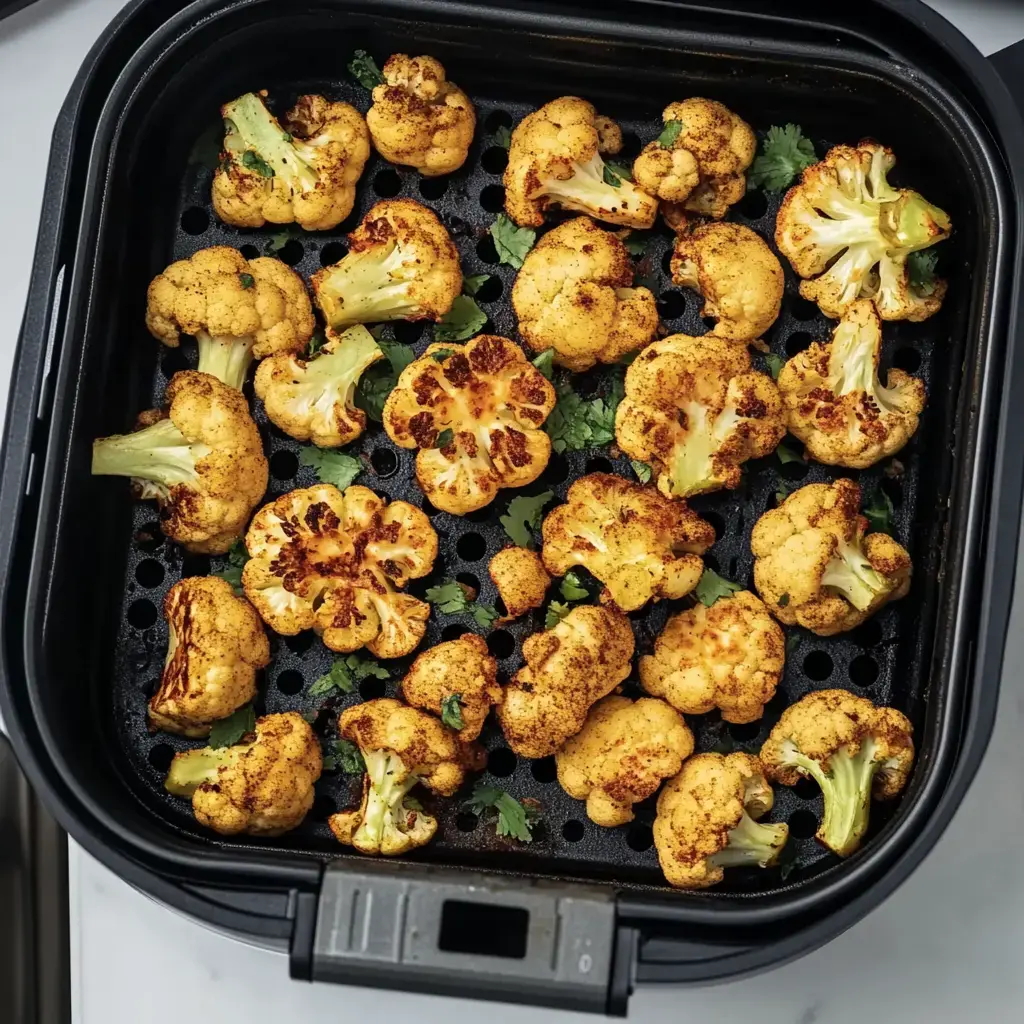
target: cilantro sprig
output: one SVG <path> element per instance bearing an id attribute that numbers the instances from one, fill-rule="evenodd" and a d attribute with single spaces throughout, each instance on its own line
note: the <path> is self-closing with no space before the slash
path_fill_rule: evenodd
<path id="1" fill-rule="evenodd" d="M 734 593 L 743 589 L 742 585 L 726 579 L 710 568 L 705 568 L 695 588 L 694 592 L 698 600 L 707 607 L 711 607 L 721 598 L 730 597 Z"/>
<path id="2" fill-rule="evenodd" d="M 356 405 L 365 412 L 370 419 L 379 423 L 382 419 L 383 407 L 388 396 L 393 389 L 401 372 L 415 359 L 415 353 L 410 346 L 382 338 L 376 337 L 378 346 L 384 354 L 385 360 L 376 362 L 367 369 L 361 377 L 355 399 Z"/>
<path id="3" fill-rule="evenodd" d="M 425 595 L 428 602 L 435 605 L 443 614 L 455 614 L 469 612 L 480 627 L 484 629 L 489 629 L 498 615 L 496 608 L 478 602 L 466 586 L 453 579 L 446 579 L 438 586 L 428 588 Z"/>
<path id="4" fill-rule="evenodd" d="M 343 658 L 336 659 L 329 670 L 311 685 L 308 692 L 311 697 L 324 697 L 338 693 L 345 694 L 353 692 L 355 685 L 367 678 L 388 679 L 390 674 L 388 670 L 371 659 L 362 658 L 357 654 L 351 654 Z"/>
<path id="5" fill-rule="evenodd" d="M 214 723 L 211 729 L 208 741 L 208 746 L 214 749 L 218 749 L 235 745 L 247 734 L 253 732 L 255 728 L 255 712 L 251 704 L 237 710 L 230 716 Z"/>
<path id="6" fill-rule="evenodd" d="M 470 295 L 462 294 L 455 298 L 451 308 L 433 328 L 434 342 L 455 342 L 465 340 L 479 333 L 488 320 L 487 315 Z"/>
<path id="7" fill-rule="evenodd" d="M 462 712 L 462 693 L 453 693 L 443 698 L 441 702 L 441 719 L 443 724 L 455 730 L 462 730 L 465 724 Z"/>
<path id="8" fill-rule="evenodd" d="M 526 256 L 536 241 L 536 232 L 532 229 L 515 225 L 504 213 L 500 213 L 491 227 L 490 231 L 500 262 L 511 266 L 515 269 L 520 269 Z"/>
<path id="9" fill-rule="evenodd" d="M 365 763 L 362 755 L 357 745 L 348 740 L 340 739 L 332 742 L 323 758 L 323 770 L 328 771 L 340 771 L 347 775 L 362 775 L 365 771 Z"/>
<path id="10" fill-rule="evenodd" d="M 804 137 L 800 126 L 790 123 L 783 127 L 771 126 L 762 142 L 761 152 L 755 159 L 747 177 L 747 190 L 761 188 L 774 192 L 788 187 L 798 174 L 817 160 L 813 144 L 810 140 Z"/>
<path id="11" fill-rule="evenodd" d="M 242 570 L 249 558 L 243 539 L 239 537 L 233 543 L 227 554 L 228 565 L 223 568 L 211 574 L 223 579 L 231 585 L 238 596 L 242 596 L 244 592 L 241 585 Z"/>
<path id="12" fill-rule="evenodd" d="M 564 617 L 568 615 L 571 609 L 567 603 L 554 600 L 550 602 L 545 615 L 545 629 L 553 629 Z"/>
<path id="13" fill-rule="evenodd" d="M 497 813 L 496 832 L 498 836 L 509 837 L 525 843 L 532 842 L 532 830 L 540 816 L 533 807 L 525 805 L 500 788 L 478 781 L 465 805 L 466 809 L 481 818 L 493 811 Z"/>
<path id="14" fill-rule="evenodd" d="M 874 491 L 870 503 L 864 507 L 863 514 L 868 519 L 871 531 L 892 534 L 892 518 L 895 512 L 893 502 L 887 493 L 880 487 Z"/>
<path id="15" fill-rule="evenodd" d="M 363 469 L 363 464 L 359 459 L 341 452 L 322 449 L 312 446 L 306 446 L 301 450 L 299 458 L 300 465 L 312 468 L 319 480 L 343 490 L 348 487 Z"/>
<path id="16" fill-rule="evenodd" d="M 617 408 L 624 394 L 624 387 L 621 372 L 612 378 L 612 384 L 607 396 L 585 399 L 576 393 L 570 384 L 566 383 L 557 388 L 557 404 L 545 424 L 545 428 L 551 437 L 553 449 L 557 452 L 603 446 L 613 442 L 615 435 L 615 417 Z"/>
<path id="17" fill-rule="evenodd" d="M 383 84 L 384 80 L 382 73 L 374 60 L 366 50 L 356 49 L 347 67 L 349 72 L 364 88 L 371 90 L 377 86 Z"/>
<path id="18" fill-rule="evenodd" d="M 509 502 L 507 513 L 499 518 L 506 533 L 517 546 L 527 548 L 532 546 L 532 532 L 540 525 L 543 507 L 554 497 L 553 491 L 545 491 L 535 496 L 518 495 Z"/>
<path id="19" fill-rule="evenodd" d="M 937 283 L 935 271 L 938 257 L 936 252 L 929 250 L 919 250 L 910 254 L 907 259 L 907 267 L 909 282 L 912 288 L 919 294 L 925 297 L 931 296 L 936 291 Z"/>

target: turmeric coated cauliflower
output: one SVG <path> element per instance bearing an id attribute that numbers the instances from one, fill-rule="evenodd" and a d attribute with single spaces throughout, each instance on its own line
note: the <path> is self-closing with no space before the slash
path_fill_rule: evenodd
<path id="1" fill-rule="evenodd" d="M 598 825 L 613 827 L 631 822 L 634 817 L 632 805 L 654 795 L 663 779 L 676 775 L 694 747 L 693 735 L 679 714 L 662 701 L 644 697 L 633 703 L 628 697 L 609 695 L 591 707 L 582 730 L 568 740 L 556 754 L 558 780 L 564 790 L 575 799 L 586 800 L 587 816 Z"/>
<path id="2" fill-rule="evenodd" d="M 914 756 L 911 722 L 902 713 L 891 707 L 877 707 L 869 700 L 839 689 L 812 692 L 785 710 L 762 748 L 760 757 L 770 778 L 790 787 L 805 776 L 816 780 L 824 796 L 824 816 L 816 838 L 842 858 L 857 850 L 868 826 L 871 799 L 890 800 L 899 794 L 908 780 Z"/>
<path id="3" fill-rule="evenodd" d="M 625 379 L 625 395 L 616 412 L 616 443 L 632 458 L 651 464 L 660 493 L 670 497 L 680 497 L 740 486 L 742 462 L 770 454 L 785 434 L 784 412 L 776 384 L 768 375 L 753 370 L 746 347 L 709 334 L 695 339 L 678 333 L 648 346 L 628 368 Z"/>
<path id="4" fill-rule="evenodd" d="M 534 351 L 555 350 L 555 362 L 577 372 L 587 370 L 597 362 L 613 363 L 650 342 L 656 335 L 659 319 L 653 294 L 646 287 L 633 287 L 633 262 L 622 240 L 596 226 L 589 217 L 579 217 L 551 229 L 527 255 L 513 286 L 512 301 L 521 334 Z"/>
<path id="5" fill-rule="evenodd" d="M 383 82 L 372 90 L 373 103 L 365 118 L 376 149 L 387 161 L 413 167 L 426 176 L 444 175 L 455 171 L 465 163 L 475 130 L 475 111 L 467 95 L 445 77 L 445 69 L 438 60 L 428 56 L 410 57 L 405 54 L 392 54 L 382 68 Z"/>
<path id="6" fill-rule="evenodd" d="M 582 98 L 567 96 L 550 102 L 525 117 L 512 132 L 508 163 L 504 172 L 505 208 L 509 217 L 520 226 L 539 227 L 544 223 L 544 211 L 552 204 L 589 215 L 599 220 L 634 228 L 650 228 L 657 214 L 658 201 L 639 189 L 626 177 L 607 168 L 600 154 L 621 149 L 621 132 L 612 131 L 613 122 L 596 114 L 594 106 Z"/>
<path id="7" fill-rule="evenodd" d="M 776 618 L 788 625 L 798 624 L 823 637 L 854 629 L 887 602 L 904 597 L 909 590 L 912 567 L 908 552 L 884 532 L 864 535 L 869 523 L 860 513 L 861 488 L 852 480 L 840 479 L 831 484 L 809 484 L 790 494 L 778 508 L 765 512 L 753 527 L 750 546 L 755 557 L 754 574 L 756 588 Z"/>
<path id="8" fill-rule="evenodd" d="M 221 748 L 208 747 L 174 755 L 165 784 L 166 789 L 175 796 L 191 798 L 194 816 L 199 823 L 224 835 L 246 834 L 274 837 L 297 827 L 311 808 L 314 798 L 314 785 L 322 772 L 322 756 L 319 742 L 310 725 L 296 711 L 264 716 L 256 720 L 255 733 L 246 735 L 240 744 Z"/>
<path id="9" fill-rule="evenodd" d="M 828 344 L 816 343 L 787 362 L 778 376 L 778 385 L 786 411 L 789 431 L 803 442 L 809 455 L 821 463 L 864 469 L 900 450 L 915 433 L 925 402 L 924 382 L 894 367 L 888 373 L 888 386 L 883 386 L 877 374 L 882 342 L 881 322 L 871 301 L 861 299 L 847 307 Z"/>
<path id="10" fill-rule="evenodd" d="M 383 425 L 390 439 L 402 448 L 417 448 L 416 475 L 423 492 L 435 507 L 460 516 L 490 504 L 500 488 L 521 487 L 537 479 L 549 463 L 552 439 L 540 428 L 555 405 L 555 392 L 550 382 L 526 359 L 520 346 L 503 337 L 483 334 L 464 344 L 434 344 L 403 370 L 383 409 Z"/>
<path id="11" fill-rule="evenodd" d="M 132 433 L 98 439 L 93 443 L 92 474 L 130 476 L 135 494 L 143 500 L 155 499 L 160 507 L 161 529 L 168 537 L 196 553 L 224 554 L 245 528 L 253 509 L 266 493 L 268 468 L 258 431 L 242 394 L 208 374 L 192 371 L 176 372 L 166 389 L 167 411 L 143 414 L 149 425 Z"/>
<path id="12" fill-rule="evenodd" d="M 745 753 L 722 754 L 702 753 L 687 760 L 680 773 L 666 784 L 659 797 L 653 833 L 660 864 L 669 884 L 684 889 L 706 888 L 721 882 L 726 867 L 741 866 L 769 867 L 775 864 L 788 838 L 787 824 L 762 824 L 757 820 L 770 811 L 773 804 L 773 793 L 764 776 L 764 770 L 757 758 Z"/>
<path id="13" fill-rule="evenodd" d="M 908 256 L 947 238 L 952 227 L 948 215 L 913 190 L 892 188 L 885 177 L 896 161 L 891 150 L 873 142 L 862 142 L 858 147 L 844 146 L 833 147 L 822 161 L 804 169 L 801 181 L 787 192 L 776 219 L 776 245 L 802 279 L 800 294 L 817 304 L 827 316 L 838 319 L 857 298 L 871 299 L 883 320 L 924 320 L 939 310 L 947 285 L 939 280 L 924 290 L 911 284 L 907 263 Z"/>
<path id="14" fill-rule="evenodd" d="M 568 738 L 583 729 L 590 706 L 613 691 L 630 673 L 635 639 L 628 619 L 615 609 L 584 605 L 575 607 L 551 629 L 530 635 L 523 643 L 522 651 L 525 664 L 510 681 L 498 711 L 499 722 L 510 748 L 522 757 L 539 758 L 553 754 Z"/>
<path id="15" fill-rule="evenodd" d="M 242 582 L 246 595 L 265 621 L 276 633 L 290 636 L 312 627 L 332 651 L 351 652 L 365 646 L 377 657 L 396 658 L 412 652 L 424 636 L 430 605 L 402 592 L 407 582 L 430 573 L 437 553 L 439 539 L 424 512 L 403 501 L 384 502 L 367 487 L 352 485 L 343 493 L 327 483 L 293 491 L 264 506 L 253 519 L 245 539 L 250 558 L 243 569 Z"/>
<path id="16" fill-rule="evenodd" d="M 520 547 L 508 547 L 495 554 L 488 564 L 489 575 L 497 588 L 507 613 L 504 621 L 511 621 L 542 605 L 551 579 L 536 551 Z"/>

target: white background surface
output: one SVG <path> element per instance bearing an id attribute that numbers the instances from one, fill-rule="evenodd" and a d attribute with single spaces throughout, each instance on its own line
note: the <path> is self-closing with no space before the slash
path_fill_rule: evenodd
<path id="1" fill-rule="evenodd" d="M 640 989 L 632 998 L 630 1019 L 656 1024 L 678 1020 L 755 1021 L 762 1024 L 861 1024 L 866 1019 L 939 1023 L 967 1019 L 998 1022 L 1024 1021 L 1024 872 L 1020 855 L 1024 836 L 1024 687 L 1024 629 L 1017 600 L 1007 655 L 999 718 L 989 752 L 974 785 L 944 838 L 918 872 L 885 904 L 836 941 L 796 963 L 752 979 L 701 989 Z M 283 956 L 245 947 L 177 916 L 136 893 L 72 844 L 70 861 L 74 1024 L 178 1024 L 191 1016 L 223 1024 L 259 1024 L 308 1020 L 456 1022 L 484 1015 L 492 1023 L 591 1020 L 580 1015 L 290 982 Z M 2 411 L 29 275 L 52 122 L 84 55 L 122 4 L 117 0 L 44 0 L 0 24 L 0 96 L 4 97 L 3 186 L 0 190 L 0 407 Z M 1024 3 L 934 0 L 933 5 L 957 23 L 986 54 L 1024 37 Z"/>

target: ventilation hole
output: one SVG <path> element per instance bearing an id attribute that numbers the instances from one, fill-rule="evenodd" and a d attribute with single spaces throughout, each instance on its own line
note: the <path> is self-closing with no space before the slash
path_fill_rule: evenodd
<path id="1" fill-rule="evenodd" d="M 396 196 L 401 189 L 401 179 L 396 171 L 389 168 L 385 168 L 376 174 L 373 181 L 373 190 L 378 197 L 387 198 Z"/>
<path id="2" fill-rule="evenodd" d="M 849 676 L 852 683 L 860 688 L 868 688 L 876 682 L 879 674 L 879 666 L 871 655 L 860 655 L 851 662 L 849 668 Z"/>
<path id="3" fill-rule="evenodd" d="M 569 820 L 564 823 L 562 827 L 562 835 L 565 840 L 573 843 L 578 842 L 583 838 L 585 831 L 583 823 L 577 820 Z"/>
<path id="4" fill-rule="evenodd" d="M 385 447 L 378 447 L 371 452 L 370 463 L 374 473 L 381 478 L 391 477 L 397 471 L 399 464 L 399 458 L 393 450 Z"/>
<path id="5" fill-rule="evenodd" d="M 568 477 L 570 468 L 567 459 L 562 455 L 557 453 L 553 453 L 550 458 L 548 465 L 542 477 L 543 482 L 547 484 L 556 485 L 565 481 Z"/>
<path id="6" fill-rule="evenodd" d="M 135 571 L 135 578 L 142 587 L 149 589 L 159 586 L 163 581 L 166 572 L 160 562 L 152 559 L 146 559 L 139 563 Z"/>
<path id="7" fill-rule="evenodd" d="M 881 482 L 881 486 L 883 490 L 890 498 L 894 506 L 901 506 L 903 499 L 903 490 L 901 482 L 886 476 Z"/>
<path id="8" fill-rule="evenodd" d="M 709 511 L 701 512 L 700 516 L 713 527 L 716 535 L 716 539 L 719 539 L 725 535 L 726 531 L 725 521 L 722 515 L 718 511 Z"/>
<path id="9" fill-rule="evenodd" d="M 495 110 L 488 115 L 484 123 L 484 127 L 486 132 L 493 135 L 499 128 L 511 128 L 514 122 L 513 117 L 507 112 L 500 110 Z"/>
<path id="10" fill-rule="evenodd" d="M 275 681 L 275 685 L 278 691 L 289 696 L 297 694 L 303 689 L 304 683 L 304 679 L 301 673 L 295 670 L 287 670 L 278 674 Z"/>
<path id="11" fill-rule="evenodd" d="M 499 258 L 492 238 L 489 233 L 479 240 L 476 246 L 476 252 L 479 259 L 483 262 L 489 265 L 494 265 L 498 264 Z"/>
<path id="12" fill-rule="evenodd" d="M 269 461 L 270 474 L 277 480 L 290 480 L 294 478 L 298 470 L 298 457 L 293 453 L 286 450 L 280 450 L 273 453 Z"/>
<path id="13" fill-rule="evenodd" d="M 653 844 L 653 832 L 651 826 L 640 822 L 634 822 L 628 830 L 626 838 L 627 844 L 631 850 L 638 852 L 643 852 L 651 848 Z"/>
<path id="14" fill-rule="evenodd" d="M 703 557 L 704 563 L 706 567 L 717 573 L 720 569 L 717 557 L 713 554 L 709 553 L 705 553 Z M 642 615 L 646 615 L 646 609 L 640 609 L 639 612 Z"/>
<path id="15" fill-rule="evenodd" d="M 782 477 L 789 481 L 800 481 L 807 477 L 810 469 L 809 464 L 802 459 L 798 461 L 791 461 L 780 466 L 778 471 Z"/>
<path id="16" fill-rule="evenodd" d="M 621 151 L 616 156 L 620 163 L 632 162 L 641 151 L 643 144 L 641 140 L 637 134 L 633 132 L 625 132 L 623 135 L 623 145 Z"/>
<path id="17" fill-rule="evenodd" d="M 728 731 L 732 738 L 739 742 L 748 742 L 753 740 L 758 736 L 760 729 L 760 723 L 756 721 L 751 723 L 728 723 Z"/>
<path id="18" fill-rule="evenodd" d="M 166 774 L 169 769 L 175 753 L 174 749 L 168 744 L 164 743 L 160 743 L 151 748 L 148 755 L 148 759 L 151 766 L 162 774 Z"/>
<path id="19" fill-rule="evenodd" d="M 370 677 L 364 680 L 360 683 L 359 690 L 361 697 L 365 700 L 372 700 L 384 697 L 386 693 L 386 680 L 379 679 Z"/>
<path id="20" fill-rule="evenodd" d="M 152 552 L 158 549 L 164 541 L 164 536 L 160 527 L 159 523 L 154 521 L 143 525 L 134 535 L 134 539 L 137 546 L 143 551 Z"/>
<path id="21" fill-rule="evenodd" d="M 743 218 L 750 220 L 758 220 L 766 214 L 768 206 L 767 197 L 759 190 L 753 190 L 747 192 L 743 199 L 734 207 Z"/>
<path id="22" fill-rule="evenodd" d="M 881 644 L 883 635 L 882 628 L 877 619 L 870 619 L 850 634 L 850 639 L 859 646 L 866 649 L 874 649 Z"/>
<path id="23" fill-rule="evenodd" d="M 799 780 L 792 789 L 798 798 L 802 800 L 814 800 L 820 793 L 820 789 L 817 783 L 812 778 L 801 776 Z"/>
<path id="24" fill-rule="evenodd" d="M 801 331 L 791 334 L 786 340 L 784 346 L 788 357 L 792 357 L 807 349 L 812 343 L 813 339 L 810 333 Z"/>
<path id="25" fill-rule="evenodd" d="M 315 798 L 310 813 L 312 820 L 325 821 L 329 817 L 337 812 L 338 809 L 336 801 L 330 796 L 326 794 L 318 794 Z"/>
<path id="26" fill-rule="evenodd" d="M 501 297 L 503 293 L 503 286 L 500 278 L 492 274 L 479 288 L 475 297 L 480 302 L 485 302 L 490 303 L 498 301 Z"/>
<path id="27" fill-rule="evenodd" d="M 412 345 L 418 341 L 422 334 L 424 325 L 422 321 L 395 321 L 392 326 L 395 339 L 403 344 Z"/>
<path id="28" fill-rule="evenodd" d="M 729 578 L 736 581 L 738 570 L 738 558 L 735 556 L 730 559 L 729 568 Z"/>
<path id="29" fill-rule="evenodd" d="M 439 177 L 421 177 L 419 184 L 419 191 L 424 198 L 430 200 L 435 200 L 439 199 L 446 193 L 449 183 L 449 178 L 445 176 Z"/>
<path id="30" fill-rule="evenodd" d="M 479 200 L 482 207 L 485 211 L 492 213 L 497 213 L 504 209 L 504 203 L 505 191 L 503 185 L 491 184 L 484 187 L 480 194 Z"/>
<path id="31" fill-rule="evenodd" d="M 713 331 L 717 325 L 717 322 L 714 318 L 706 316 L 702 316 L 701 321 L 705 329 L 705 333 Z"/>
<path id="32" fill-rule="evenodd" d="M 437 508 L 424 497 L 422 504 L 422 510 L 427 516 L 432 518 L 440 514 L 442 510 Z"/>
<path id="33" fill-rule="evenodd" d="M 671 277 L 671 263 L 674 253 L 673 248 L 669 248 L 663 255 L 661 261 L 663 270 L 666 276 Z"/>
<path id="34" fill-rule="evenodd" d="M 483 154 L 481 158 L 481 166 L 485 172 L 495 175 L 502 174 L 508 162 L 508 152 L 501 146 L 496 145 L 488 148 Z"/>
<path id="35" fill-rule="evenodd" d="M 832 657 L 825 651 L 812 651 L 805 658 L 803 662 L 803 670 L 805 675 L 812 680 L 820 682 L 828 679 L 831 675 L 834 667 Z"/>
<path id="36" fill-rule="evenodd" d="M 487 771 L 494 776 L 504 778 L 512 775 L 516 769 L 517 761 L 516 755 L 509 749 L 504 747 L 499 747 L 489 752 L 487 760 Z"/>
<path id="37" fill-rule="evenodd" d="M 896 350 L 893 357 L 893 366 L 908 373 L 914 373 L 920 368 L 921 362 L 921 355 L 919 351 L 911 347 L 907 346 Z"/>
<path id="38" fill-rule="evenodd" d="M 813 837 L 818 829 L 818 822 L 815 814 L 808 810 L 800 809 L 792 813 L 788 819 L 790 833 L 793 838 L 800 839 L 807 839 Z"/>
<path id="39" fill-rule="evenodd" d="M 440 638 L 444 641 L 450 641 L 455 640 L 472 631 L 463 624 L 454 623 L 443 627 Z"/>
<path id="40" fill-rule="evenodd" d="M 289 266 L 295 266 L 301 262 L 305 253 L 304 245 L 298 240 L 293 238 L 286 242 L 276 254 L 276 257 Z"/>
<path id="41" fill-rule="evenodd" d="M 211 571 L 211 560 L 209 556 L 201 554 L 186 552 L 183 556 L 181 566 L 181 574 L 182 578 L 208 576 Z"/>
<path id="42" fill-rule="evenodd" d="M 294 636 L 290 636 L 284 637 L 285 644 L 290 651 L 298 655 L 303 655 L 312 646 L 315 635 L 312 631 L 306 630 Z"/>
<path id="43" fill-rule="evenodd" d="M 607 474 L 612 472 L 614 467 L 611 461 L 603 457 L 596 457 L 586 461 L 586 473 L 603 473 Z"/>
<path id="44" fill-rule="evenodd" d="M 476 828 L 479 820 L 476 814 L 468 812 L 460 812 L 456 817 L 456 827 L 460 832 L 467 833 L 474 831 Z"/>
<path id="45" fill-rule="evenodd" d="M 182 230 L 187 234 L 195 236 L 204 233 L 210 225 L 210 217 L 206 210 L 199 207 L 190 207 L 183 212 L 180 222 Z"/>
<path id="46" fill-rule="evenodd" d="M 457 541 L 456 550 L 458 557 L 465 562 L 474 562 L 480 560 L 486 552 L 486 541 L 479 533 L 471 532 L 462 535 Z"/>
<path id="47" fill-rule="evenodd" d="M 686 300 L 684 294 L 678 291 L 666 291 L 661 294 L 657 301 L 657 309 L 662 319 L 671 320 L 682 316 L 686 310 Z"/>
<path id="48" fill-rule="evenodd" d="M 472 589 L 478 597 L 480 588 L 480 582 L 478 577 L 472 573 L 464 572 L 457 575 L 455 580 L 461 584 Z"/>
<path id="49" fill-rule="evenodd" d="M 343 243 L 338 241 L 334 241 L 326 244 L 321 249 L 319 255 L 320 263 L 322 267 L 332 266 L 341 260 L 348 252 L 347 246 Z"/>
<path id="50" fill-rule="evenodd" d="M 482 508 L 478 509 L 466 514 L 462 518 L 475 524 L 487 523 L 491 521 L 493 514 L 493 507 L 489 505 Z"/>
<path id="51" fill-rule="evenodd" d="M 819 315 L 819 310 L 816 304 L 799 296 L 792 299 L 789 304 L 790 312 L 794 319 L 805 322 L 816 319 Z"/>
<path id="52" fill-rule="evenodd" d="M 551 756 L 532 761 L 530 766 L 531 774 L 536 781 L 543 784 L 548 784 L 554 782 L 557 777 L 556 760 Z"/>
<path id="53" fill-rule="evenodd" d="M 514 653 L 515 647 L 515 639 L 508 631 L 499 629 L 491 632 L 487 637 L 487 646 L 492 656 L 499 660 L 509 657 Z"/>
<path id="54" fill-rule="evenodd" d="M 171 349 L 161 360 L 161 369 L 165 377 L 169 379 L 176 373 L 189 369 L 189 364 L 186 352 L 180 347 L 175 349 Z"/>
<path id="55" fill-rule="evenodd" d="M 129 606 L 126 616 L 128 623 L 136 629 L 146 629 L 153 625 L 157 618 L 157 610 L 154 604 L 147 599 L 140 599 L 135 601 Z"/>

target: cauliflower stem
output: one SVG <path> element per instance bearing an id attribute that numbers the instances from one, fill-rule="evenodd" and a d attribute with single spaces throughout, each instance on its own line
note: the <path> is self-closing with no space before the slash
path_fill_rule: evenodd
<path id="1" fill-rule="evenodd" d="M 144 496 L 151 497 L 158 493 L 166 498 L 174 485 L 197 482 L 198 478 L 195 467 L 196 461 L 210 454 L 213 449 L 201 444 L 191 444 L 168 417 L 141 430 L 124 435 L 116 435 L 96 440 L 93 445 L 92 475 L 114 475 L 131 477 L 149 484 L 150 488 L 144 488 Z"/>
<path id="2" fill-rule="evenodd" d="M 253 337 L 212 336 L 204 330 L 196 334 L 199 355 L 198 370 L 216 377 L 230 387 L 241 390 L 249 367 L 253 359 Z"/>
<path id="3" fill-rule="evenodd" d="M 354 408 L 355 389 L 364 371 L 381 356 L 381 351 L 370 333 L 361 328 L 346 335 L 344 344 L 340 344 L 332 352 L 324 352 L 307 364 L 301 383 L 295 386 L 294 395 L 297 409 L 316 413 L 325 418 L 330 417 L 335 406 L 340 405 L 347 409 Z"/>
<path id="4" fill-rule="evenodd" d="M 184 798 L 190 798 L 202 783 L 214 781 L 219 768 L 227 763 L 238 754 L 239 747 L 226 747 L 216 750 L 207 747 L 190 751 L 186 754 L 177 756 L 173 759 L 170 770 L 165 782 L 165 789 L 173 795 Z"/>
<path id="5" fill-rule="evenodd" d="M 223 115 L 228 123 L 224 146 L 229 153 L 236 154 L 252 151 L 260 158 L 295 191 L 313 191 L 320 178 L 312 166 L 312 150 L 296 140 L 291 134 L 285 131 L 256 94 L 247 93 L 223 108 Z"/>
<path id="6" fill-rule="evenodd" d="M 888 589 L 887 581 L 873 568 L 859 549 L 851 544 L 840 542 L 837 551 L 837 556 L 830 559 L 821 579 L 822 586 L 836 588 L 859 612 L 867 609 L 877 597 Z"/>
<path id="7" fill-rule="evenodd" d="M 673 496 L 687 496 L 706 490 L 717 481 L 712 461 L 713 456 L 741 419 L 733 407 L 728 407 L 710 422 L 707 407 L 696 403 L 690 403 L 684 410 L 689 428 L 689 433 L 684 442 L 677 446 L 673 458 L 669 484 L 669 493 Z"/>
<path id="8" fill-rule="evenodd" d="M 364 758 L 370 782 L 364 818 L 353 839 L 353 845 L 360 849 L 379 850 L 388 844 L 388 837 L 401 840 L 395 833 L 414 833 L 427 828 L 427 817 L 405 806 L 404 798 L 419 781 L 419 776 L 412 772 L 407 773 L 402 759 L 396 753 L 386 750 L 378 750 L 365 753 Z"/>
<path id="9" fill-rule="evenodd" d="M 765 868 L 775 863 L 788 838 L 788 827 L 784 824 L 758 823 L 744 810 L 737 826 L 730 830 L 727 846 L 708 858 L 709 863 L 718 867 L 754 866 Z"/>
<path id="10" fill-rule="evenodd" d="M 642 209 L 645 203 L 650 203 L 649 197 L 639 191 L 626 177 L 618 178 L 619 186 L 611 186 L 605 179 L 605 164 L 599 153 L 595 152 L 591 158 L 583 163 L 575 163 L 572 175 L 566 179 L 549 176 L 544 177 L 531 198 L 544 196 L 559 203 L 563 208 L 578 211 L 602 219 L 611 219 L 608 214 L 622 205 L 624 198 L 628 200 L 631 209 Z"/>

